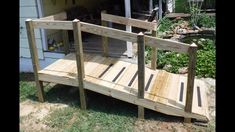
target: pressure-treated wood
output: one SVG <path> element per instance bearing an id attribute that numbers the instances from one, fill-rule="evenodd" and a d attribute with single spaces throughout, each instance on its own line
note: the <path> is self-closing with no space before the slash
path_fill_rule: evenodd
<path id="1" fill-rule="evenodd" d="M 204 82 L 200 80 L 195 79 L 194 91 L 194 95 L 193 95 L 195 103 L 193 103 L 192 113 L 185 112 L 184 108 L 186 100 L 186 95 L 187 77 L 182 75 L 174 74 L 167 72 L 163 70 L 153 70 L 149 68 L 145 67 L 145 82 L 149 82 L 148 81 L 152 73 L 153 77 L 148 89 L 144 95 L 144 99 L 138 99 L 138 75 L 134 80 L 131 86 L 127 86 L 137 71 L 138 64 L 123 61 L 118 58 L 103 57 L 97 54 L 84 54 L 84 65 L 85 69 L 84 88 L 96 92 L 131 103 L 137 105 L 143 106 L 143 107 L 169 115 L 178 116 L 188 118 L 194 118 L 200 120 L 208 121 L 209 114 L 208 113 L 208 109 L 206 91 L 206 86 Z M 45 68 L 39 71 L 39 80 L 44 81 L 74 86 L 79 86 L 78 82 L 77 77 L 76 63 L 76 59 L 75 54 L 71 53 L 62 58 Z M 201 98 L 202 106 L 198 106 L 197 91 L 197 87 L 200 87 L 201 94 Z M 180 95 L 181 83 L 184 83 L 183 100 L 181 103 L 180 99 Z M 125 69 L 116 80 L 117 81 L 113 82 L 112 81 L 122 69 L 123 67 L 127 67 Z M 99 76 L 105 71 L 107 71 L 100 78 Z M 145 83 L 146 88 L 147 83 Z"/>
<path id="2" fill-rule="evenodd" d="M 145 53 L 144 55 L 145 51 L 144 34 L 141 32 L 140 32 L 137 37 L 138 53 L 138 97 L 139 99 L 143 99 L 144 98 L 144 94 L 145 80 Z M 138 106 L 138 118 L 144 118 L 144 107 L 142 106 Z"/>
<path id="3" fill-rule="evenodd" d="M 190 46 L 184 43 L 178 42 L 176 41 L 163 39 L 149 36 L 145 36 L 145 41 L 146 45 L 148 45 L 152 47 L 156 47 L 160 49 L 169 50 L 181 53 L 188 53 L 188 50 Z"/>
<path id="4" fill-rule="evenodd" d="M 194 85 L 195 71 L 196 57 L 197 45 L 193 43 L 193 44 L 190 45 L 189 52 L 189 58 L 188 73 L 187 86 L 186 103 L 185 108 L 185 112 L 190 112 L 191 114 L 192 110 L 193 104 L 192 105 L 193 101 Z M 191 119 L 187 118 L 185 118 L 185 122 L 189 123 L 190 121 L 191 123 Z"/>
<path id="5" fill-rule="evenodd" d="M 108 37 L 102 36 L 102 42 L 103 54 L 104 56 L 108 56 Z M 105 27 L 109 26 L 108 25 L 108 22 L 103 20 L 101 20 L 101 25 Z M 103 9 L 102 13 L 106 13 L 105 9 L 104 11 Z"/>
<path id="6" fill-rule="evenodd" d="M 30 51 L 32 62 L 34 72 L 34 76 L 36 84 L 38 95 L 39 101 L 44 102 L 44 96 L 43 83 L 41 80 L 40 82 L 38 76 L 38 72 L 40 69 L 38 59 L 37 46 L 36 48 L 35 36 L 34 32 L 33 23 L 31 19 L 27 19 L 26 22 L 26 26 L 28 39 Z"/>
<path id="7" fill-rule="evenodd" d="M 70 21 L 54 20 L 55 21 L 49 20 L 40 20 L 36 19 L 38 20 L 33 20 L 33 24 L 34 28 L 38 28 L 49 29 L 66 30 L 73 30 L 72 22 Z"/>
<path id="8" fill-rule="evenodd" d="M 86 109 L 86 97 L 84 88 L 83 79 L 85 77 L 84 68 L 83 52 L 82 41 L 80 25 L 80 21 L 75 19 L 73 22 L 73 26 L 74 30 L 73 29 L 75 43 L 74 44 L 76 56 L 77 67 L 79 87 L 80 98 L 81 106 L 82 109 Z"/>
<path id="9" fill-rule="evenodd" d="M 156 47 L 152 47 L 151 58 L 151 68 L 154 70 L 156 70 L 157 64 L 157 48 Z M 152 37 L 156 37 L 156 31 L 152 31 Z"/>
<path id="10" fill-rule="evenodd" d="M 130 26 L 136 27 L 144 29 L 152 30 L 156 31 L 157 25 L 156 23 L 150 22 L 145 21 L 136 19 L 123 17 L 114 15 L 107 14 L 104 12 L 102 12 L 101 15 L 101 20 L 106 21 L 112 22 L 125 25 Z"/>
<path id="11" fill-rule="evenodd" d="M 63 12 L 53 15 L 45 17 L 38 19 L 39 20 L 66 20 L 67 18 L 66 12 Z"/>
<path id="12" fill-rule="evenodd" d="M 196 45 L 189 45 L 182 43 L 143 35 L 110 28 L 82 22 L 79 22 L 79 20 L 69 21 L 34 20 L 35 21 L 29 20 L 27 24 L 28 26 L 28 34 L 34 69 L 37 87 L 43 101 L 43 96 L 42 81 L 64 84 L 79 87 L 81 105 L 82 109 L 86 109 L 86 104 L 85 89 L 87 89 L 109 96 L 131 103 L 138 105 L 138 117 L 143 118 L 144 116 L 144 108 L 150 109 L 170 115 L 185 117 L 185 121 L 189 121 L 193 118 L 201 120 L 208 121 L 208 109 L 206 91 L 206 86 L 201 80 L 194 79 L 195 73 L 196 49 Z M 62 30 L 74 30 L 75 48 L 75 54 L 69 54 L 43 69 L 39 71 L 36 48 L 34 39 L 33 28 L 59 29 Z M 138 64 L 123 61 L 118 58 L 103 57 L 95 54 L 88 54 L 83 57 L 82 44 L 81 31 L 131 42 L 138 42 Z M 153 70 L 144 66 L 144 44 L 157 48 L 174 51 L 182 53 L 188 53 L 190 57 L 188 78 L 186 77 L 170 73 L 163 70 Z"/>
<path id="13" fill-rule="evenodd" d="M 62 32 L 63 39 L 64 49 L 65 54 L 68 54 L 70 50 L 69 49 L 69 44 L 68 31 L 64 30 Z"/>
<path id="14" fill-rule="evenodd" d="M 132 33 L 125 31 L 120 30 L 107 27 L 105 27 L 93 24 L 82 22 L 80 22 L 81 26 L 81 31 L 90 33 L 103 36 L 126 41 L 135 42 L 133 43 L 137 42 L 137 35 L 136 33 Z M 178 52 L 183 53 L 188 53 L 189 45 L 183 43 L 170 40 L 167 40 L 149 36 L 145 36 L 145 41 L 146 45 L 148 45 L 152 47 L 156 47 L 160 49 L 169 50 Z M 73 28 L 72 25 L 72 22 L 68 21 L 41 21 L 35 20 L 33 21 L 35 28 L 55 29 L 70 30 L 74 29 Z"/>

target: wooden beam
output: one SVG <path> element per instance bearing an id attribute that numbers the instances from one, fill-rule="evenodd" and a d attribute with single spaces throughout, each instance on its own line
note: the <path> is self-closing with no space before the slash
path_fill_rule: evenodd
<path id="1" fill-rule="evenodd" d="M 153 30 L 156 31 L 157 25 L 156 23 L 150 22 L 145 21 L 136 19 L 123 17 L 119 16 L 113 15 L 102 13 L 101 14 L 101 19 L 104 21 L 109 21 L 114 23 L 123 24 L 129 26 L 131 26 L 140 28 L 149 30 Z"/>
<path id="2" fill-rule="evenodd" d="M 48 16 L 40 18 L 41 19 L 36 19 L 39 20 L 66 20 L 67 19 L 67 15 L 66 12 L 60 12 L 60 13 Z"/>
<path id="3" fill-rule="evenodd" d="M 121 40 L 126 41 L 137 42 L 137 34 L 135 33 L 133 33 L 125 31 L 120 30 L 107 27 L 105 27 L 93 24 L 82 22 L 81 23 L 81 29 L 82 31 L 94 34 L 108 37 Z"/>
<path id="4" fill-rule="evenodd" d="M 84 69 L 84 63 L 83 52 L 82 39 L 81 32 L 80 21 L 76 19 L 74 20 L 73 21 L 73 29 L 74 39 L 75 43 L 74 44 L 76 56 L 77 72 L 78 79 L 79 85 L 80 101 L 81 107 L 82 109 L 86 109 L 87 105 L 86 104 L 86 97 L 84 87 L 84 83 L 83 81 L 85 76 Z"/>
<path id="5" fill-rule="evenodd" d="M 137 37 L 138 53 L 138 97 L 139 99 L 143 99 L 144 98 L 144 94 L 145 80 L 145 47 L 144 34 L 141 32 L 140 32 Z M 144 116 L 144 107 L 142 106 L 138 106 L 138 118 L 142 118 L 143 120 Z"/>
<path id="6" fill-rule="evenodd" d="M 107 57 L 108 55 L 108 37 L 102 36 L 102 41 L 103 55 Z M 107 27 L 108 26 L 108 22 L 101 19 L 101 24 L 102 26 Z M 101 16 L 103 13 L 107 13 L 106 12 L 104 9 L 101 13 Z"/>
<path id="7" fill-rule="evenodd" d="M 151 61 L 151 68 L 154 70 L 156 70 L 157 64 L 157 48 L 156 47 L 152 47 Z M 152 37 L 156 37 L 156 31 L 152 31 Z"/>
<path id="8" fill-rule="evenodd" d="M 31 19 L 28 19 L 24 22 L 26 22 L 26 26 L 27 32 L 28 40 L 30 51 L 32 62 L 34 72 L 34 76 L 36 84 L 37 91 L 38 97 L 40 102 L 44 102 L 45 101 L 44 97 L 43 82 L 41 81 L 39 81 L 38 72 L 40 69 L 39 63 L 38 60 L 38 56 L 36 44 L 35 40 L 35 36 L 34 32 L 33 23 Z"/>
<path id="9" fill-rule="evenodd" d="M 188 71 L 187 88 L 186 100 L 185 111 L 186 112 L 192 113 L 192 109 L 193 97 L 194 85 L 195 71 L 196 59 L 197 45 L 193 43 L 193 44 L 190 45 L 189 52 L 189 60 Z M 184 122 L 189 123 L 191 122 L 191 119 L 189 118 L 185 118 Z"/>
<path id="10" fill-rule="evenodd" d="M 66 30 L 62 30 L 62 35 L 63 39 L 64 49 L 65 54 L 68 54 L 70 52 L 69 48 L 69 44 L 68 31 Z"/>
<path id="11" fill-rule="evenodd" d="M 188 53 L 188 48 L 189 50 L 190 45 L 183 43 L 171 40 L 169 40 L 153 37 L 149 36 L 145 36 L 145 41 L 146 45 L 153 46 L 151 47 L 156 47 L 160 49 L 169 50 L 182 53 Z"/>
<path id="12" fill-rule="evenodd" d="M 137 42 L 137 35 L 138 34 L 129 32 L 111 28 L 83 22 L 80 22 L 81 27 L 81 31 L 90 33 L 103 36 L 121 40 L 125 41 L 134 42 L 134 43 Z M 151 47 L 156 47 L 161 49 L 174 51 L 182 53 L 188 53 L 188 50 L 190 46 L 184 43 L 178 42 L 171 40 L 162 39 L 154 37 L 149 36 L 145 36 L 145 41 L 146 45 L 153 46 Z M 47 21 L 49 20 L 39 21 L 35 20 L 34 22 L 33 20 L 33 26 L 35 26 L 35 28 L 57 29 L 64 30 L 71 30 L 73 29 L 71 21 Z"/>
<path id="13" fill-rule="evenodd" d="M 73 30 L 72 23 L 71 21 L 63 21 L 55 20 L 57 21 L 47 20 L 33 20 L 33 24 L 34 28 L 38 28 L 49 29 L 66 30 Z"/>

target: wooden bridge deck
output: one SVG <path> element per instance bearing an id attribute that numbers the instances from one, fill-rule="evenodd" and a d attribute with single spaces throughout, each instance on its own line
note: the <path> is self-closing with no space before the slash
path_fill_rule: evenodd
<path id="1" fill-rule="evenodd" d="M 137 69 L 138 65 L 136 64 L 124 61 L 119 58 L 115 58 L 103 57 L 101 55 L 93 54 L 84 54 L 84 67 L 85 71 L 84 88 L 109 96 L 150 109 L 166 114 L 170 115 L 179 116 L 187 118 L 193 118 L 205 121 L 209 121 L 209 119 L 206 90 L 206 85 L 202 81 L 195 79 L 193 101 L 192 113 L 187 113 L 184 111 L 186 96 L 187 77 L 180 75 L 170 73 L 163 70 L 152 70 L 146 67 L 145 72 L 145 92 L 144 99 L 138 99 L 137 95 L 138 91 L 138 80 Z M 60 84 L 70 85 L 74 86 L 78 86 L 77 75 L 77 68 L 75 54 L 71 53 L 61 59 L 57 60 L 57 61 L 43 69 L 39 71 L 39 80 L 47 82 L 52 82 Z"/>

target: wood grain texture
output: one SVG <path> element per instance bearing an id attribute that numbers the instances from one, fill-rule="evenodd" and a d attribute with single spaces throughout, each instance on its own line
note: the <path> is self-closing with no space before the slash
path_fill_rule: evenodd
<path id="1" fill-rule="evenodd" d="M 137 94 L 137 88 L 138 84 L 137 77 L 131 86 L 128 86 L 128 84 L 134 75 L 137 70 L 138 65 L 136 64 L 123 61 L 118 58 L 104 57 L 100 55 L 96 54 L 84 54 L 84 66 L 85 68 L 84 89 L 87 89 L 109 96 L 146 108 L 166 114 L 171 115 L 190 118 L 194 118 L 206 121 L 209 119 L 207 100 L 206 91 L 206 86 L 203 82 L 196 79 L 195 83 L 195 87 L 199 85 L 201 92 L 202 107 L 198 107 L 197 100 L 197 94 L 195 91 L 193 96 L 195 101 L 193 104 L 192 112 L 190 113 L 184 111 L 186 96 L 186 90 L 184 90 L 183 97 L 183 102 L 179 102 L 180 83 L 182 82 L 187 86 L 187 77 L 180 75 L 169 73 L 165 71 L 161 70 L 153 70 L 149 68 L 145 67 L 145 81 L 146 83 L 152 73 L 154 75 L 152 81 L 149 86 L 148 92 L 146 90 L 143 99 L 139 99 Z M 77 79 L 77 70 L 73 70 L 76 68 L 76 59 L 75 54 L 71 53 L 60 59 L 47 67 L 39 71 L 39 80 L 44 81 L 75 86 L 79 86 L 79 83 Z M 98 77 L 111 63 L 114 64 L 101 78 Z M 120 76 L 119 76 L 115 82 L 112 81 L 124 66 L 126 68 Z M 131 92 L 131 90 L 135 90 L 136 92 Z"/>
<path id="2" fill-rule="evenodd" d="M 102 36 L 102 45 L 103 51 L 103 55 L 107 57 L 108 55 L 108 37 Z M 109 26 L 108 25 L 108 22 L 106 21 L 101 20 L 101 25 L 105 27 Z M 103 12 L 102 10 L 102 13 L 106 13 L 105 9 Z"/>
<path id="3" fill-rule="evenodd" d="M 40 102 L 44 102 L 45 101 L 44 97 L 43 82 L 41 81 L 39 81 L 38 72 L 40 70 L 38 58 L 37 48 L 35 42 L 35 36 L 33 27 L 33 23 L 31 19 L 27 19 L 26 21 L 26 25 L 28 40 L 32 62 L 34 72 L 34 76 L 36 84 L 37 91 L 38 97 Z"/>
<path id="4" fill-rule="evenodd" d="M 86 109 L 87 105 L 86 104 L 86 97 L 84 88 L 83 79 L 85 77 L 84 66 L 83 52 L 82 41 L 80 22 L 79 20 L 74 20 L 73 23 L 73 31 L 75 43 L 74 44 L 76 57 L 77 67 L 77 73 L 79 74 L 77 74 L 79 85 L 79 89 L 80 99 L 81 107 L 82 109 Z"/>
<path id="5" fill-rule="evenodd" d="M 157 27 L 157 24 L 153 22 L 149 22 L 141 20 L 130 18 L 123 17 L 115 15 L 106 14 L 106 12 L 102 12 L 101 15 L 101 20 L 106 21 L 107 21 L 111 22 L 125 25 L 130 26 L 136 27 L 144 29 L 152 30 L 156 31 Z"/>

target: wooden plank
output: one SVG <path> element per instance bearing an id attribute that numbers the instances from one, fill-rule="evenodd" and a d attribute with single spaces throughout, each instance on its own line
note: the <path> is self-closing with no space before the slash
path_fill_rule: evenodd
<path id="1" fill-rule="evenodd" d="M 103 12 L 101 14 L 101 20 L 106 21 L 107 21 L 111 22 L 125 25 L 130 26 L 136 27 L 144 29 L 152 30 L 156 31 L 157 25 L 156 23 L 150 22 L 145 21 L 136 19 L 123 17 L 109 14 L 107 14 Z"/>
<path id="2" fill-rule="evenodd" d="M 28 37 L 28 41 L 30 49 L 31 59 L 32 57 L 32 62 L 34 73 L 35 80 L 36 84 L 37 90 L 39 101 L 44 102 L 45 98 L 44 100 L 44 94 L 43 85 L 42 81 L 39 81 L 38 72 L 40 69 L 39 63 L 38 60 L 38 55 L 35 42 L 35 36 L 33 26 L 32 20 L 31 19 L 27 19 L 26 22 L 27 33 Z"/>
<path id="3" fill-rule="evenodd" d="M 103 54 L 104 56 L 108 56 L 108 37 L 102 36 L 102 42 Z M 105 27 L 109 26 L 108 25 L 108 22 L 105 21 L 101 19 L 101 25 Z M 101 12 L 101 16 L 103 13 L 106 13 L 105 9 L 104 11 Z"/>
<path id="4" fill-rule="evenodd" d="M 190 45 L 189 52 L 189 59 L 188 72 L 187 89 L 186 99 L 185 112 L 192 112 L 192 107 L 194 86 L 195 70 L 196 59 L 197 45 L 193 43 L 193 44 Z M 186 124 L 187 123 L 191 122 L 191 119 L 185 119 Z"/>
<path id="5" fill-rule="evenodd" d="M 145 47 L 144 34 L 141 32 L 140 32 L 137 37 L 138 53 L 138 97 L 139 99 L 143 99 L 144 98 L 144 94 L 145 90 L 144 92 L 145 82 Z M 138 106 L 138 118 L 144 118 L 144 108 L 142 106 Z"/>
<path id="6" fill-rule="evenodd" d="M 129 65 L 125 71 L 125 72 L 122 77 L 117 83 L 118 85 L 115 86 L 114 89 L 117 89 L 121 91 L 130 93 L 131 88 L 131 84 L 130 86 L 128 85 L 135 74 L 136 72 L 137 74 L 137 66 L 136 64 L 132 64 L 130 65 Z M 123 86 L 127 86 L 128 87 L 123 87 Z M 136 81 L 136 76 L 135 79 Z"/>
<path id="7" fill-rule="evenodd" d="M 57 14 L 44 17 L 43 17 L 37 20 L 66 20 L 67 19 L 67 15 L 66 12 L 61 12 Z"/>
<path id="8" fill-rule="evenodd" d="M 186 13 L 170 13 L 165 16 L 165 17 L 169 18 L 182 17 L 190 17 L 190 14 Z"/>
<path id="9" fill-rule="evenodd" d="M 38 20 L 33 20 L 33 24 L 34 28 L 39 28 L 48 29 L 52 29 L 67 30 L 73 30 L 72 22 L 70 21 L 63 21 L 59 20 L 61 21 L 57 20 L 56 21 L 48 20 L 40 20 L 36 19 Z"/>
<path id="10" fill-rule="evenodd" d="M 151 58 L 151 68 L 154 70 L 156 70 L 157 66 L 157 48 L 156 47 L 152 47 Z M 156 34 L 157 32 L 153 30 L 152 33 L 152 37 L 155 37 L 156 39 Z"/>
<path id="11" fill-rule="evenodd" d="M 151 47 L 156 47 L 160 49 L 169 50 L 178 52 L 183 53 L 188 53 L 188 48 L 189 50 L 190 45 L 184 43 L 178 42 L 172 40 L 168 40 L 154 37 L 149 36 L 145 36 L 145 41 L 146 45 L 153 46 Z"/>
<path id="12" fill-rule="evenodd" d="M 68 31 L 64 30 L 62 32 L 63 40 L 64 50 L 65 54 L 67 54 L 71 51 L 69 49 L 69 44 Z"/>
<path id="13" fill-rule="evenodd" d="M 86 97 L 84 87 L 83 80 L 84 76 L 85 78 L 84 67 L 83 53 L 82 40 L 81 32 L 80 21 L 76 19 L 73 22 L 73 31 L 75 43 L 74 44 L 76 56 L 77 68 L 77 72 L 79 85 L 79 89 L 80 99 L 81 107 L 82 109 L 86 109 L 87 105 L 86 104 Z"/>
<path id="14" fill-rule="evenodd" d="M 105 82 L 100 83 L 96 82 L 99 84 L 103 86 L 107 86 L 108 87 L 113 88 L 115 87 L 115 83 L 112 84 L 113 85 L 108 85 L 111 83 L 107 83 L 107 82 L 111 82 L 115 79 L 115 80 L 117 83 L 122 76 L 123 75 L 123 71 L 122 73 L 116 80 L 115 77 L 119 74 L 121 69 L 124 67 L 128 67 L 128 66 L 132 64 L 127 62 L 121 61 L 119 61 L 113 65 L 100 79 L 105 80 Z M 126 68 L 124 70 L 125 72 Z"/>
<path id="15" fill-rule="evenodd" d="M 82 31 L 94 34 L 108 37 L 121 40 L 126 41 L 137 42 L 137 34 L 135 33 L 133 33 L 125 31 L 120 30 L 107 27 L 105 27 L 93 24 L 82 22 L 81 23 L 81 27 Z"/>
<path id="16" fill-rule="evenodd" d="M 206 116 L 197 114 L 195 113 L 187 113 L 182 109 L 177 108 L 160 103 L 151 101 L 152 100 L 144 99 L 140 99 L 136 96 L 132 94 L 121 91 L 119 89 L 115 89 L 105 86 L 101 85 L 97 85 L 91 82 L 89 82 L 85 80 L 91 77 L 88 77 L 90 76 L 86 77 L 84 82 L 85 88 L 90 90 L 93 91 L 109 96 L 125 101 L 133 104 L 142 106 L 149 109 L 160 112 L 166 114 L 170 115 L 186 117 L 199 119 L 201 120 L 208 121 L 208 119 Z M 110 84 L 108 85 L 113 85 L 113 83 L 111 82 L 106 82 Z M 99 80 L 99 82 L 105 82 L 105 80 Z M 92 78 L 91 80 L 93 80 Z M 124 87 L 126 86 L 122 86 Z M 124 89 L 126 88 L 122 88 Z"/>
<path id="17" fill-rule="evenodd" d="M 93 24 L 86 23 L 84 22 L 80 22 L 81 24 L 81 29 L 82 31 L 90 33 L 107 37 L 118 39 L 126 41 L 136 42 L 137 40 L 137 35 L 134 33 L 132 33 L 120 30 L 107 27 L 105 27 Z M 72 30 L 72 22 L 70 21 L 59 21 L 41 20 L 35 20 L 34 19 L 33 24 L 35 28 L 54 29 L 67 30 Z"/>

